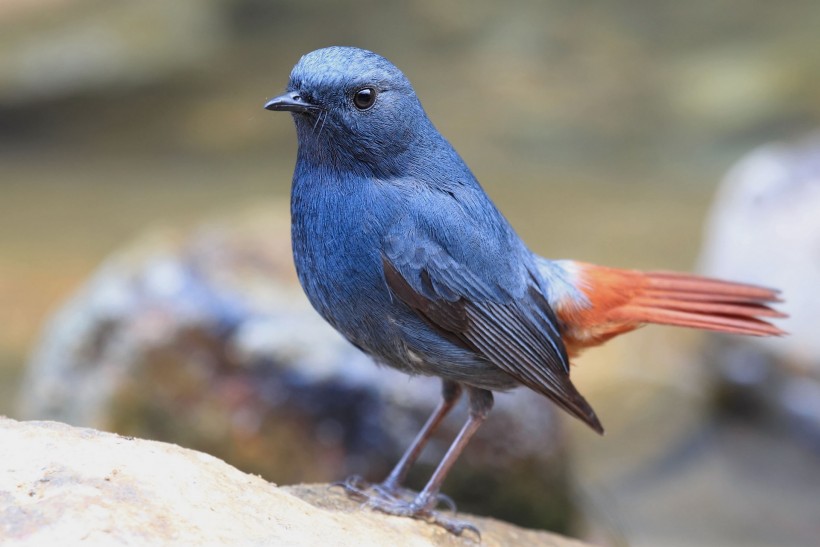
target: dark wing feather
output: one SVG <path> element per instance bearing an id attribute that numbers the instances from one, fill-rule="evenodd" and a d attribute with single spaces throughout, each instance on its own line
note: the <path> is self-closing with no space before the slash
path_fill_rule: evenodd
<path id="1" fill-rule="evenodd" d="M 385 279 L 392 293 L 413 310 L 445 338 L 486 358 L 524 385 L 544 395 L 600 433 L 604 431 L 591 407 L 577 391 L 569 379 L 568 357 L 556 326 L 557 322 L 545 299 L 532 284 L 521 298 L 505 297 L 455 261 L 440 248 L 432 251 L 428 248 L 424 252 L 413 251 L 411 260 L 402 260 L 402 256 L 382 256 Z"/>

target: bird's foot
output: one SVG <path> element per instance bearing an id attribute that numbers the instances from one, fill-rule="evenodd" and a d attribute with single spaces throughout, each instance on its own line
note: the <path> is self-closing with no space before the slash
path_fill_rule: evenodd
<path id="1" fill-rule="evenodd" d="M 444 504 L 449 511 L 456 513 L 455 504 L 451 498 L 443 494 L 437 494 L 430 498 L 425 498 L 411 490 L 386 483 L 372 484 L 358 476 L 354 476 L 333 485 L 344 488 L 348 496 L 360 502 L 365 506 L 390 515 L 414 518 L 437 525 L 456 535 L 460 535 L 465 531 L 470 531 L 480 538 L 480 532 L 472 523 L 460 521 L 434 510 L 439 504 Z"/>
<path id="2" fill-rule="evenodd" d="M 476 526 L 471 523 L 459 520 L 435 510 L 429 506 L 437 507 L 439 495 L 434 503 L 427 503 L 418 496 L 412 501 L 400 499 L 388 499 L 376 497 L 372 497 L 366 501 L 365 505 L 373 509 L 390 515 L 414 518 L 440 526 L 455 535 L 459 536 L 465 531 L 472 531 L 480 540 L 480 532 Z"/>
<path id="3" fill-rule="evenodd" d="M 388 482 L 376 483 L 371 483 L 365 480 L 361 476 L 355 475 L 349 477 L 343 481 L 339 481 L 332 484 L 332 486 L 338 486 L 343 488 L 348 496 L 358 501 L 366 502 L 371 499 L 378 498 L 387 500 L 413 502 L 419 494 L 415 491 Z M 440 493 L 435 496 L 436 501 L 435 506 L 443 504 L 453 513 L 457 512 L 457 508 L 455 503 L 451 497 L 444 494 Z"/>

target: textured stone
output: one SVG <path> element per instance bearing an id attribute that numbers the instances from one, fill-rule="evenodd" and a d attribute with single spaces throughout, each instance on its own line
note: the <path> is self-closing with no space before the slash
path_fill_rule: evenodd
<path id="1" fill-rule="evenodd" d="M 438 527 L 412 519 L 392 517 L 362 508 L 328 485 L 301 486 L 284 489 L 253 475 L 245 474 L 212 456 L 164 443 L 131 438 L 52 422 L 20 422 L 0 417 L 0 541 L 5 545 L 66 545 L 81 542 L 85 545 L 157 544 L 224 545 L 329 545 L 348 546 L 417 545 L 476 545 L 476 537 L 455 537 Z M 497 521 L 463 515 L 482 530 L 482 545 L 582 546 L 580 542 L 544 532 L 526 530 Z"/>

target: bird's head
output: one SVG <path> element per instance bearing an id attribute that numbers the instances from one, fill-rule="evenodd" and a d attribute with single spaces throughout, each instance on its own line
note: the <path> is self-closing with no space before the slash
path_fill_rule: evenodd
<path id="1" fill-rule="evenodd" d="M 301 157 L 312 161 L 341 163 L 359 168 L 368 166 L 374 171 L 393 171 L 411 151 L 415 142 L 431 133 L 437 135 L 427 118 L 410 83 L 401 71 L 386 59 L 372 52 L 352 47 L 330 47 L 310 52 L 302 57 L 291 72 L 287 92 L 268 101 L 265 105 L 267 110 L 292 112 L 296 124 Z"/>

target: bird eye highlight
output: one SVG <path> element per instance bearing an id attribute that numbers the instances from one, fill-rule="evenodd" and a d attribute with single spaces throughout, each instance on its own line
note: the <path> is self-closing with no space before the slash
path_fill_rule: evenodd
<path id="1" fill-rule="evenodd" d="M 369 87 L 365 87 L 356 91 L 353 96 L 353 102 L 355 107 L 360 110 L 366 110 L 373 106 L 377 94 L 375 89 Z"/>

